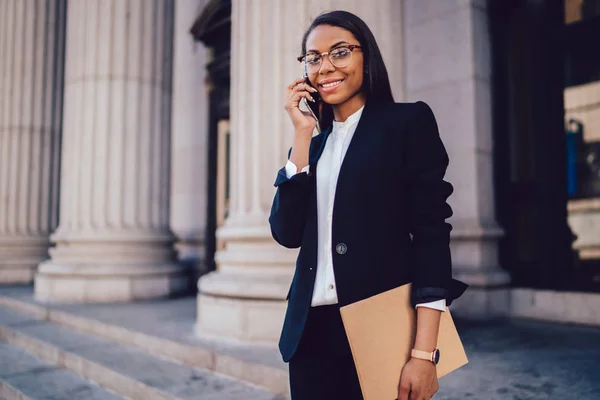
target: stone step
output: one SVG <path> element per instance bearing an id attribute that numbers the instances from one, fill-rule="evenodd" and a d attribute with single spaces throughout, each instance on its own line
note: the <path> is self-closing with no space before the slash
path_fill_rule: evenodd
<path id="1" fill-rule="evenodd" d="M 197 340 L 190 337 L 192 324 L 195 319 L 195 299 L 171 299 L 163 301 L 143 302 L 115 305 L 106 304 L 102 305 L 84 304 L 79 305 L 41 304 L 35 301 L 31 287 L 0 287 L 0 306 L 17 312 L 128 346 L 136 347 L 149 354 L 175 360 L 185 365 L 200 368 L 224 375 L 262 387 L 274 393 L 282 394 L 285 398 L 289 398 L 289 381 L 286 365 L 282 363 L 280 355 L 276 349 L 269 350 L 258 346 L 243 346 Z"/>
<path id="2" fill-rule="evenodd" d="M 44 399 L 65 400 L 117 400 L 122 398 L 78 376 L 70 371 L 55 367 L 48 363 L 14 346 L 0 342 L 0 399 L 11 400 L 40 400 Z"/>
<path id="3" fill-rule="evenodd" d="M 71 370 L 81 377 L 92 380 L 105 388 L 109 388 L 119 395 L 130 399 L 153 400 L 185 400 L 189 399 L 220 400 L 230 400 L 242 398 L 253 400 L 273 400 L 283 398 L 268 391 L 201 369 L 183 365 L 168 359 L 150 355 L 139 349 L 73 330 L 57 324 L 42 320 L 26 320 L 27 316 L 0 307 L 0 340 L 22 349 L 39 357 L 54 366 Z"/>

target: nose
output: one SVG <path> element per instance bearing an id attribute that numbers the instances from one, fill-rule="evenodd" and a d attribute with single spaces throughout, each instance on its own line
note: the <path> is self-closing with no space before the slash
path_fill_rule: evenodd
<path id="1" fill-rule="evenodd" d="M 327 73 L 335 70 L 335 66 L 331 63 L 329 56 L 325 56 L 322 58 L 322 62 L 319 71 L 320 74 L 327 74 Z"/>

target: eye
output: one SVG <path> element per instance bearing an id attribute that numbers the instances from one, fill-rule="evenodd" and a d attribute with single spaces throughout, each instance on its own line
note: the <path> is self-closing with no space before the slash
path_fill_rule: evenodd
<path id="1" fill-rule="evenodd" d="M 350 54 L 350 50 L 347 48 L 339 48 L 334 50 L 330 53 L 332 57 L 337 58 L 341 58 L 348 57 Z"/>
<path id="2" fill-rule="evenodd" d="M 315 65 L 320 63 L 321 61 L 321 57 L 320 55 L 310 54 L 305 57 L 305 61 L 307 65 Z"/>

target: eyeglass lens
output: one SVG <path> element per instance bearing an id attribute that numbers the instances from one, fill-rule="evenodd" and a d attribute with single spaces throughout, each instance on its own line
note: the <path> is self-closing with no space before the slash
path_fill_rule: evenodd
<path id="1" fill-rule="evenodd" d="M 330 61 L 335 67 L 340 68 L 346 67 L 350 63 L 352 56 L 352 52 L 349 48 L 345 47 L 339 47 L 329 52 L 328 56 Z M 312 73 L 317 72 L 320 68 L 322 63 L 323 57 L 322 55 L 314 53 L 306 54 L 305 61 L 308 73 Z"/>

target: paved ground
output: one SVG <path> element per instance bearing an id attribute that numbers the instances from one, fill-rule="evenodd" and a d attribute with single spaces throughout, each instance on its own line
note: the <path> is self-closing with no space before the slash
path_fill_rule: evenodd
<path id="1" fill-rule="evenodd" d="M 540 322 L 516 320 L 483 323 L 458 320 L 457 324 L 470 360 L 468 365 L 440 380 L 441 389 L 434 399 L 439 400 L 461 400 L 466 399 L 489 400 L 538 400 L 555 399 L 600 400 L 600 328 L 582 327 Z M 57 307 L 66 311 L 160 336 L 189 343 L 207 344 L 193 338 L 193 323 L 195 319 L 195 298 L 186 298 L 120 305 L 65 305 Z M 282 368 L 286 367 L 273 351 L 257 348 L 246 349 L 222 344 L 223 350 L 255 361 Z M 11 289 L 10 295 L 25 300 L 30 296 L 31 290 Z M 0 288 L 0 295 L 9 295 L 9 289 Z"/>
<path id="2" fill-rule="evenodd" d="M 600 400 L 600 378 L 599 374 L 600 350 L 600 329 L 580 327 L 529 321 L 509 321 L 489 323 L 457 322 L 470 362 L 467 366 L 440 380 L 441 389 L 435 399 L 453 400 L 457 399 L 514 400 L 570 399 L 587 400 Z"/>

